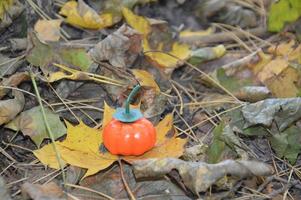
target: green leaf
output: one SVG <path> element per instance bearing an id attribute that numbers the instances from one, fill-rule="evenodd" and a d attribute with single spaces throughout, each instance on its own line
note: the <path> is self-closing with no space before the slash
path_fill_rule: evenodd
<path id="1" fill-rule="evenodd" d="M 241 110 L 237 109 L 237 110 L 227 113 L 227 118 L 230 118 L 230 126 L 236 129 L 238 132 L 247 136 L 268 136 L 269 134 L 267 128 L 264 127 L 260 125 L 253 126 L 246 128 L 244 128 L 245 121 L 242 114 Z"/>
<path id="2" fill-rule="evenodd" d="M 78 48 L 63 46 L 58 43 L 54 42 L 48 44 L 48 43 L 41 42 L 35 34 L 30 34 L 31 43 L 32 47 L 28 51 L 26 57 L 27 61 L 31 63 L 32 65 L 41 67 L 44 73 L 48 71 L 53 71 L 52 66 L 50 66 L 54 63 L 63 64 L 73 68 L 82 70 L 86 72 L 92 63 L 91 59 L 86 52 L 85 48 Z"/>
<path id="3" fill-rule="evenodd" d="M 209 163 L 217 163 L 220 159 L 225 148 L 225 143 L 221 138 L 224 127 L 225 127 L 223 123 L 220 123 L 213 131 L 213 141 L 209 148 L 207 152 L 208 160 Z"/>
<path id="4" fill-rule="evenodd" d="M 279 134 L 277 134 L 270 138 L 271 145 L 272 147 L 280 158 L 286 158 L 293 165 L 296 161 L 301 149 L 301 142 L 300 144 L 301 139 L 300 128 L 299 128 L 295 126 L 291 126 L 291 127 L 287 129 L 283 132 Z"/>
<path id="5" fill-rule="evenodd" d="M 43 118 L 40 107 L 40 105 L 29 110 L 23 112 L 16 118 L 8 124 L 7 123 L 6 128 L 9 128 L 16 131 L 20 130 L 24 135 L 28 135 L 34 142 L 38 147 L 39 147 L 42 142 L 45 138 L 49 138 L 49 137 Z M 58 115 L 54 113 L 49 109 L 48 108 L 44 108 L 46 113 L 46 117 L 51 130 L 54 135 L 53 135 L 55 140 L 56 139 L 66 134 L 66 128 L 63 123 L 64 122 L 61 122 Z"/>
<path id="6" fill-rule="evenodd" d="M 252 85 L 252 80 L 247 78 L 243 79 L 234 77 L 236 76 L 227 76 L 226 73 L 225 69 L 221 68 L 220 68 L 216 70 L 216 77 L 220 84 L 224 86 L 224 87 L 232 92 L 237 91 L 241 88 L 245 86 L 249 86 Z"/>
<path id="7" fill-rule="evenodd" d="M 298 19 L 301 15 L 301 1 L 299 0 L 280 0 L 280 1 L 273 3 L 270 9 L 269 14 L 268 23 L 268 27 L 269 31 L 276 32 L 277 32 L 281 31 L 285 24 L 286 23 L 293 22 Z"/>

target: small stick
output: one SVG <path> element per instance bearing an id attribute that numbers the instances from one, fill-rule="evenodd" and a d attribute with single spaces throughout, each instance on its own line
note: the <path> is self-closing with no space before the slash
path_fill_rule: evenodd
<path id="1" fill-rule="evenodd" d="M 232 41 L 234 40 L 233 35 L 233 34 L 237 36 L 238 38 L 242 39 L 246 39 L 248 36 L 240 31 L 232 31 L 234 32 L 223 33 L 225 32 L 219 33 L 217 33 L 205 36 L 200 36 L 186 37 L 180 38 L 180 42 L 181 41 L 185 43 L 190 44 L 197 46 L 199 46 L 212 43 L 220 43 Z M 259 36 L 263 36 L 267 34 L 268 33 L 266 29 L 261 27 L 259 28 L 250 29 L 248 32 L 253 35 L 258 37 Z"/>
<path id="2" fill-rule="evenodd" d="M 119 159 L 118 157 L 118 161 L 120 168 L 120 172 L 122 180 L 127 192 L 128 192 L 129 195 L 131 200 L 136 200 L 136 199 L 127 183 L 124 176 L 123 171 L 123 167 L 121 161 L 120 157 Z"/>

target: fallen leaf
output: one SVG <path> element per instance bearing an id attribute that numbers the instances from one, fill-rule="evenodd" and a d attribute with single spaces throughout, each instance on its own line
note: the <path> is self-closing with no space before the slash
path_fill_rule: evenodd
<path id="1" fill-rule="evenodd" d="M 150 60 L 153 63 L 157 66 L 165 68 L 175 68 L 183 64 L 181 61 L 186 60 L 190 57 L 190 51 L 189 46 L 175 42 L 171 46 L 170 51 L 165 51 L 163 46 L 164 41 L 161 41 L 155 49 L 151 48 L 150 41 L 148 40 L 148 36 L 152 31 L 151 22 L 145 18 L 141 16 L 135 15 L 133 12 L 126 8 L 123 8 L 122 11 L 124 17 L 127 23 L 136 30 L 143 35 L 143 50 L 145 54 Z"/>
<path id="2" fill-rule="evenodd" d="M 284 131 L 278 134 L 275 134 L 269 139 L 271 143 L 272 148 L 274 149 L 277 155 L 281 158 L 286 157 L 291 164 L 295 164 L 296 161 L 299 153 L 300 153 L 301 147 L 300 140 L 301 142 L 300 132 L 300 128 L 299 128 L 295 126 L 290 127 Z"/>
<path id="3" fill-rule="evenodd" d="M 141 86 L 148 87 L 155 89 L 155 90 L 158 94 L 160 91 L 160 89 L 158 85 L 154 79 L 155 79 L 153 75 L 146 71 L 145 70 L 133 69 L 132 71 L 135 76 L 135 77 L 139 82 Z"/>
<path id="4" fill-rule="evenodd" d="M 34 184 L 26 182 L 26 183 L 23 184 L 21 188 L 23 199 L 29 199 L 29 198 L 33 200 L 68 200 L 71 198 L 67 198 L 65 194 L 61 188 L 54 182 L 47 183 L 42 185 L 38 184 Z"/>
<path id="5" fill-rule="evenodd" d="M 60 164 L 58 161 L 54 148 L 53 144 L 51 145 L 45 145 L 43 148 L 39 149 L 33 151 L 33 153 L 41 162 L 45 164 L 46 163 L 50 168 L 59 169 L 60 169 Z M 59 146 L 59 142 L 55 142 L 57 149 L 58 153 L 61 154 Z M 65 161 L 61 160 L 61 164 L 63 164 L 62 168 L 63 167 L 66 165 Z"/>
<path id="6" fill-rule="evenodd" d="M 78 70 L 87 71 L 92 63 L 91 59 L 86 52 L 84 48 L 77 48 L 62 46 L 58 43 L 53 42 L 48 44 L 40 41 L 38 37 L 33 33 L 29 34 L 30 43 L 28 46 L 26 58 L 29 63 L 35 66 L 39 66 L 43 72 L 47 76 L 56 71 L 58 71 L 57 67 L 53 67 L 53 63 L 56 63 L 66 65 Z"/>
<path id="7" fill-rule="evenodd" d="M 246 121 L 244 128 L 249 127 L 255 125 L 262 125 L 267 127 L 271 126 L 274 121 L 281 132 L 287 128 L 294 122 L 300 118 L 301 118 L 301 98 L 283 98 L 281 99 L 269 99 L 250 104 L 246 105 L 242 108 L 242 112 L 243 116 Z"/>
<path id="8" fill-rule="evenodd" d="M 17 72 L 19 73 L 15 73 L 7 78 L 3 78 L 3 79 L 0 83 L 0 98 L 4 97 L 10 90 L 10 89 L 6 87 L 16 87 L 21 83 L 26 80 L 29 80 L 29 74 L 26 72 Z"/>
<path id="9" fill-rule="evenodd" d="M 44 121 L 40 106 L 36 106 L 38 107 L 34 107 L 29 110 L 24 111 L 16 118 L 6 125 L 6 127 L 16 131 L 20 130 L 23 134 L 28 136 L 33 140 L 35 144 L 39 147 L 42 142 L 45 138 L 50 138 Z M 54 113 L 49 109 L 45 107 L 44 108 L 47 120 L 47 122 L 52 132 L 54 140 L 66 134 L 66 128 L 59 118 L 59 115 Z"/>
<path id="10" fill-rule="evenodd" d="M 182 157 L 183 157 L 184 160 L 188 161 L 192 161 L 196 162 L 197 161 L 204 161 L 206 158 L 206 153 L 208 150 L 208 145 L 204 144 L 196 144 L 196 145 L 186 148 L 185 149 L 185 150 Z"/>
<path id="11" fill-rule="evenodd" d="M 12 75 L 16 73 L 17 69 L 23 64 L 24 60 L 22 57 L 11 58 L 6 54 L 1 54 L 0 52 L 0 58 L 1 62 L 0 67 L 0 75 L 3 77 L 8 75 Z M 11 49 L 11 51 L 15 51 L 13 50 Z"/>
<path id="12" fill-rule="evenodd" d="M 273 168 L 269 165 L 262 162 L 254 161 L 243 161 L 226 160 L 216 164 L 208 164 L 204 162 L 187 162 L 179 159 L 173 158 L 164 158 L 160 159 L 153 159 L 139 160 L 132 163 L 134 168 L 134 175 L 138 178 L 162 177 L 176 168 L 184 183 L 193 193 L 197 194 L 200 192 L 205 192 L 208 188 L 214 184 L 219 180 L 225 176 L 229 175 L 234 176 L 241 179 L 243 178 L 255 176 L 268 176 L 273 174 Z"/>
<path id="13" fill-rule="evenodd" d="M 113 25 L 113 16 L 109 13 L 108 13 L 101 15 L 97 14 L 97 12 L 90 7 L 82 0 L 78 0 L 78 2 L 72 0 L 65 3 L 61 9 L 59 13 L 62 15 L 67 17 L 66 21 L 72 25 L 90 29 L 101 29 Z"/>
<path id="14" fill-rule="evenodd" d="M 251 86 L 253 85 L 253 81 L 251 76 L 247 76 L 243 78 L 243 79 L 236 76 L 235 75 L 229 76 L 226 75 L 226 71 L 224 68 L 220 68 L 218 69 L 211 74 L 216 77 L 215 79 L 224 87 L 230 91 L 233 92 L 240 90 L 242 87 Z"/>
<path id="15" fill-rule="evenodd" d="M 214 135 L 213 141 L 209 148 L 207 154 L 209 164 L 210 163 L 216 163 L 220 161 L 224 158 L 236 158 L 238 155 L 242 160 L 246 160 L 248 159 L 248 155 L 246 151 L 241 148 L 241 144 L 239 138 L 235 135 L 233 130 L 231 126 L 229 125 L 225 125 L 222 123 L 215 128 L 213 133 Z"/>
<path id="16" fill-rule="evenodd" d="M 209 47 L 201 48 L 191 51 L 191 55 L 188 61 L 188 62 L 192 64 L 197 65 L 203 62 L 212 60 L 217 59 L 225 55 L 226 51 L 225 47 L 223 45 L 219 45 L 215 47 Z"/>
<path id="17" fill-rule="evenodd" d="M 198 5 L 196 5 L 197 8 L 195 12 L 199 17 L 200 19 L 205 20 L 212 22 L 216 22 L 226 24 L 243 28 L 251 27 L 255 27 L 257 24 L 257 18 L 256 13 L 253 9 L 249 9 L 249 7 L 234 1 L 228 0 L 221 1 L 217 0 L 203 0 L 205 1 L 200 1 Z M 251 3 L 250 6 L 254 6 Z"/>
<path id="18" fill-rule="evenodd" d="M 134 7 L 134 5 L 139 4 L 144 4 L 157 0 L 110 0 L 95 2 L 88 2 L 93 4 L 93 3 L 102 8 L 101 9 L 99 14 L 89 6 L 81 0 L 77 2 L 72 0 L 65 3 L 61 9 L 60 14 L 67 17 L 66 20 L 69 23 L 74 26 L 91 29 L 101 29 L 112 26 L 117 23 L 122 19 L 122 15 L 121 11 L 124 6 L 130 9 Z"/>
<path id="19" fill-rule="evenodd" d="M 269 89 L 271 92 L 275 97 L 283 98 L 300 96 L 300 92 L 301 90 L 299 81 L 301 77 L 301 73 L 296 69 L 292 67 L 288 67 L 281 72 L 281 73 L 276 76 L 271 78 L 265 82 L 265 84 Z"/>
<path id="20" fill-rule="evenodd" d="M 152 118 L 158 116 L 159 116 L 164 112 L 166 107 L 167 99 L 166 95 L 162 94 L 161 92 L 159 93 L 152 89 L 150 89 L 145 91 L 144 91 L 141 97 L 141 105 L 140 107 L 143 113 L 144 117 L 148 118 Z"/>
<path id="21" fill-rule="evenodd" d="M 180 39 L 186 40 L 184 39 L 187 37 L 196 37 L 205 36 L 209 35 L 213 33 L 213 29 L 211 28 L 206 29 L 208 30 L 195 31 L 185 30 L 180 32 L 179 35 Z"/>
<path id="22" fill-rule="evenodd" d="M 129 68 L 133 63 L 142 50 L 141 41 L 141 37 L 139 33 L 133 29 L 128 26 L 123 25 L 116 31 L 108 36 L 103 40 L 97 44 L 94 48 L 89 51 L 89 53 L 93 59 L 97 62 L 102 62 L 100 61 L 108 60 L 113 66 L 118 67 Z"/>
<path id="23" fill-rule="evenodd" d="M 224 141 L 223 141 L 221 137 L 222 133 L 223 130 L 225 125 L 222 123 L 221 123 L 216 127 L 214 128 L 213 133 L 213 139 L 211 144 L 208 149 L 207 153 L 208 157 L 208 162 L 211 163 L 216 163 L 220 161 L 223 153 L 225 151 L 226 145 Z"/>
<path id="24" fill-rule="evenodd" d="M 71 165 L 88 169 L 84 177 L 92 175 L 108 167 L 119 158 L 118 157 L 107 152 L 103 153 L 99 151 L 100 144 L 102 144 L 101 130 L 91 128 L 85 125 L 81 122 L 78 126 L 73 126 L 67 122 L 67 138 L 62 142 L 57 142 L 57 145 L 62 158 L 65 162 Z M 157 143 L 154 148 L 143 155 L 135 157 L 131 156 L 121 157 L 128 162 L 139 159 L 154 158 L 160 158 L 168 156 L 171 157 L 178 157 L 182 155 L 183 147 L 187 140 L 185 139 L 178 138 L 174 135 L 170 137 L 166 137 L 169 131 L 173 131 L 173 123 L 172 114 L 166 116 L 156 127 L 157 133 Z M 50 149 L 49 144 L 42 148 L 34 151 L 38 159 L 45 165 L 57 167 L 57 162 L 56 160 L 44 158 L 43 156 L 54 157 L 55 153 L 51 147 Z M 110 121 L 115 110 L 111 108 L 105 103 L 103 121 L 103 127 Z"/>
<path id="25" fill-rule="evenodd" d="M 56 20 L 38 20 L 34 26 L 34 30 L 37 32 L 37 36 L 43 41 L 58 41 L 60 38 L 60 26 L 62 22 L 62 20 L 58 19 Z"/>
<path id="26" fill-rule="evenodd" d="M 124 178 L 127 182 L 127 183 L 131 188 L 135 188 L 135 197 L 140 200 L 146 196 L 151 196 L 154 200 L 153 195 L 155 194 L 159 197 L 154 199 L 174 199 L 189 200 L 190 198 L 186 196 L 184 191 L 179 187 L 175 184 L 170 181 L 165 179 L 157 180 L 140 180 L 138 181 L 135 177 L 131 166 L 127 164 L 123 163 L 123 170 Z M 110 169 L 109 173 L 104 171 L 96 174 L 92 176 L 86 178 L 80 182 L 80 185 L 84 187 L 90 188 L 99 192 L 101 192 L 115 199 L 128 199 L 128 193 L 124 189 L 124 185 L 122 180 L 120 176 L 120 167 L 115 167 Z M 84 196 L 87 197 L 92 197 L 92 200 L 94 195 L 93 192 L 88 191 L 74 188 L 71 193 L 72 194 L 80 199 Z"/>
<path id="27" fill-rule="evenodd" d="M 284 122 L 290 118 L 294 118 L 297 120 L 301 117 L 289 115 L 293 112 L 298 113 L 299 108 L 292 108 L 296 106 L 292 102 L 288 103 L 292 107 L 283 106 L 283 111 L 281 110 L 282 105 L 273 107 L 272 101 L 270 105 L 266 104 L 264 105 L 273 108 L 262 110 L 262 113 L 259 113 L 261 119 L 259 121 L 257 117 L 258 124 L 253 124 L 250 126 L 245 126 L 245 124 L 248 124 L 249 114 L 246 120 L 244 117 L 244 111 L 242 112 L 238 110 L 227 115 L 231 119 L 229 125 L 229 126 L 238 133 L 248 136 L 264 136 L 270 141 L 272 148 L 276 153 L 279 158 L 286 158 L 291 164 L 295 163 L 299 153 L 301 152 L 301 148 L 300 141 L 301 140 L 300 133 L 300 128 L 296 126 L 288 124 L 287 128 L 282 126 Z M 270 111 L 272 118 L 272 123 L 275 122 L 275 125 L 273 124 L 266 126 L 263 121 L 265 120 L 264 115 L 268 115 Z M 255 108 L 253 114 L 259 114 Z M 258 109 L 262 109 L 261 105 L 257 104 Z M 280 125 L 283 130 L 277 130 Z M 273 109 L 275 109 L 277 113 L 273 113 Z M 275 100 L 274 104 L 278 104 Z M 250 109 L 248 112 L 252 112 Z M 270 119 L 270 116 L 266 117 Z M 283 101 L 284 103 L 287 99 Z"/>
<path id="28" fill-rule="evenodd" d="M 60 150 L 63 160 L 72 165 L 88 169 L 84 177 L 97 173 L 97 172 L 110 166 L 117 158 L 117 156 L 107 153 L 102 154 L 99 152 L 99 148 L 102 142 L 102 139 L 100 130 L 91 128 L 87 126 L 81 122 L 79 125 L 75 126 L 71 125 L 72 124 L 67 123 L 67 138 L 62 142 L 58 144 L 62 147 Z"/>
<path id="29" fill-rule="evenodd" d="M 238 91 L 234 92 L 234 95 L 239 99 L 248 102 L 255 102 L 263 100 L 269 98 L 271 94 L 270 90 L 267 87 L 263 86 L 247 86 L 240 88 Z"/>
<path id="30" fill-rule="evenodd" d="M 297 0 L 279 0 L 279 1 L 272 3 L 272 4 L 269 11 L 268 18 L 268 27 L 269 31 L 277 32 L 281 31 L 285 24 L 297 20 L 301 15 L 301 2 Z"/>
<path id="31" fill-rule="evenodd" d="M 2 20 L 5 13 L 7 9 L 9 9 L 13 4 L 13 0 L 4 0 L 0 2 L 0 20 Z"/>
<path id="32" fill-rule="evenodd" d="M 12 24 L 13 20 L 15 19 L 21 14 L 25 7 L 23 3 L 22 5 L 18 0 L 1 0 L 0 3 L 0 28 L 1 32 L 3 30 Z"/>
<path id="33" fill-rule="evenodd" d="M 128 24 L 141 34 L 142 34 L 144 38 L 151 32 L 151 28 L 150 23 L 148 20 L 143 17 L 136 15 L 129 9 L 125 8 L 123 8 L 122 11 L 124 17 Z"/>
<path id="34" fill-rule="evenodd" d="M 14 99 L 2 100 L 0 102 L 0 125 L 4 124 L 11 121 L 13 119 L 23 110 L 25 103 L 25 101 L 23 93 L 19 91 L 15 90 L 13 90 Z"/>
<path id="35" fill-rule="evenodd" d="M 278 76 L 283 70 L 287 68 L 289 64 L 288 61 L 281 58 L 277 58 L 272 60 L 267 64 L 266 64 L 262 70 L 257 74 L 257 78 L 258 77 L 260 81 L 264 83 L 267 80 L 275 76 Z"/>
<path id="36" fill-rule="evenodd" d="M 273 55 L 267 54 L 262 53 L 264 52 L 259 52 L 257 62 L 253 63 L 249 67 L 253 72 L 258 79 L 268 88 L 275 97 L 283 98 L 294 97 L 299 96 L 301 89 L 301 84 L 299 80 L 301 76 L 299 66 L 301 62 L 301 45 L 295 47 L 295 41 L 291 41 L 287 43 L 283 42 L 276 47 L 274 45 L 267 50 Z M 274 55 L 275 59 L 272 59 Z"/>
<path id="37" fill-rule="evenodd" d="M 176 42 L 172 44 L 171 50 L 166 52 L 163 48 L 163 45 L 160 45 L 158 49 L 154 49 L 150 48 L 148 41 L 144 40 L 143 43 L 143 49 L 145 53 L 145 54 L 151 61 L 153 63 L 157 66 L 165 68 L 175 68 L 183 64 L 183 61 L 187 60 L 191 55 L 191 53 L 188 45 L 181 44 Z"/>

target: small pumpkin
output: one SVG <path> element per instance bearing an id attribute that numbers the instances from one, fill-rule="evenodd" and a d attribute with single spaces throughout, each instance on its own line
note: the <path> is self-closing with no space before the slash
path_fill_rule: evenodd
<path id="1" fill-rule="evenodd" d="M 140 88 L 140 85 L 137 85 L 130 94 L 126 102 L 126 108 L 117 108 L 117 109 L 113 116 L 113 119 L 104 127 L 102 136 L 103 138 L 103 143 L 110 153 L 118 155 L 131 155 L 136 156 L 140 155 L 153 148 L 156 142 L 156 131 L 152 123 L 144 117 L 139 109 L 130 109 L 129 105 L 132 97 L 137 93 Z"/>

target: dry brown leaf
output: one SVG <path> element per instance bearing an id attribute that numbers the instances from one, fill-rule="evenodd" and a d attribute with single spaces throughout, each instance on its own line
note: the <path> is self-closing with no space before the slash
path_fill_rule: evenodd
<path id="1" fill-rule="evenodd" d="M 125 18 L 128 24 L 136 30 L 143 35 L 143 50 L 151 62 L 157 66 L 164 68 L 171 68 L 167 71 L 171 71 L 175 68 L 183 64 L 180 60 L 186 60 L 191 56 L 191 52 L 188 45 L 182 44 L 175 42 L 169 45 L 172 47 L 167 52 L 165 49 L 165 45 L 166 41 L 162 40 L 157 44 L 155 48 L 152 47 L 151 42 L 148 37 L 152 33 L 151 20 L 134 14 L 132 11 L 126 8 L 123 8 L 122 11 Z M 160 34 L 166 34 L 164 32 Z"/>
<path id="2" fill-rule="evenodd" d="M 300 93 L 300 89 L 301 85 L 300 81 L 301 74 L 299 69 L 298 71 L 298 66 L 301 62 L 301 45 L 295 47 L 295 40 L 287 43 L 282 43 L 276 47 L 269 48 L 269 51 L 272 55 L 261 52 L 258 53 L 258 61 L 255 63 L 250 65 L 250 68 L 257 77 L 271 92 L 275 97 L 283 98 L 288 97 L 297 97 Z M 273 58 L 274 54 L 275 58 Z"/>
<path id="3" fill-rule="evenodd" d="M 37 106 L 25 111 L 24 111 L 17 117 L 8 124 L 7 123 L 6 127 L 16 131 L 20 130 L 23 134 L 28 136 L 33 140 L 35 144 L 39 147 L 43 140 L 50 137 L 44 121 L 42 112 L 40 106 Z M 66 134 L 66 128 L 62 122 L 60 120 L 59 115 L 46 107 L 44 109 L 48 125 L 50 128 L 52 132 L 54 140 Z"/>
<path id="4" fill-rule="evenodd" d="M 118 67 L 130 67 L 133 63 L 139 54 L 142 50 L 141 41 L 141 37 L 139 33 L 133 29 L 128 26 L 123 25 L 116 31 L 108 36 L 103 40 L 96 45 L 93 49 L 91 49 L 89 53 L 94 60 L 98 62 L 108 60 L 113 66 Z"/>
<path id="5" fill-rule="evenodd" d="M 148 72 L 144 70 L 137 69 L 133 69 L 132 71 L 135 76 L 135 77 L 139 82 L 141 86 L 153 88 L 155 89 L 156 93 L 159 93 L 160 91 L 160 89 L 158 85 L 154 79 L 155 79 L 153 75 Z"/>
<path id="6" fill-rule="evenodd" d="M 29 74 L 26 72 L 20 72 L 12 75 L 8 78 L 3 78 L 3 79 L 0 84 L 0 98 L 4 97 L 10 90 L 11 89 L 5 87 L 15 87 L 19 85 L 22 82 L 26 80 L 29 80 Z"/>
<path id="7" fill-rule="evenodd" d="M 62 20 L 58 19 L 56 20 L 38 20 L 34 26 L 34 30 L 37 32 L 37 36 L 43 41 L 58 41 L 60 38 L 60 26 L 62 22 Z"/>
<path id="8" fill-rule="evenodd" d="M 256 161 L 242 161 L 226 160 L 216 164 L 210 164 L 203 162 L 187 162 L 179 159 L 173 158 L 164 158 L 162 159 L 150 159 L 134 161 L 133 164 L 135 176 L 138 178 L 161 177 L 168 173 L 174 169 L 176 169 L 181 177 L 184 183 L 190 190 L 196 194 L 200 192 L 205 192 L 208 188 L 214 184 L 219 180 L 227 175 L 234 176 L 239 178 L 243 178 L 255 176 L 267 176 L 273 174 L 273 168 L 265 163 Z"/>
<path id="9" fill-rule="evenodd" d="M 289 68 L 284 69 L 279 75 L 271 78 L 265 82 L 266 86 L 267 86 L 274 96 L 281 98 L 298 96 L 300 91 L 297 86 L 299 85 L 300 87 L 300 74 L 297 70 L 297 69 L 291 67 L 287 67 Z"/>
<path id="10" fill-rule="evenodd" d="M 22 185 L 22 193 L 23 199 L 42 200 L 68 200 L 71 198 L 67 198 L 65 194 L 61 188 L 54 182 L 47 183 L 42 185 L 38 184 L 33 184 L 27 182 Z"/>
<path id="11" fill-rule="evenodd" d="M 25 103 L 25 101 L 23 93 L 19 91 L 15 90 L 12 91 L 14 92 L 12 92 L 15 98 L 13 99 L 4 100 L 0 101 L 0 125 L 4 124 L 10 121 L 16 117 L 18 113 L 19 113 L 23 110 Z"/>

